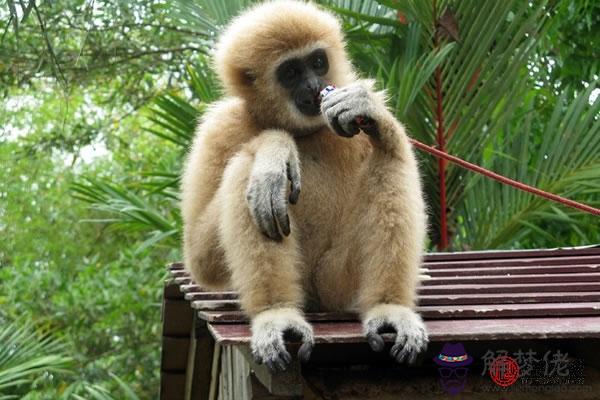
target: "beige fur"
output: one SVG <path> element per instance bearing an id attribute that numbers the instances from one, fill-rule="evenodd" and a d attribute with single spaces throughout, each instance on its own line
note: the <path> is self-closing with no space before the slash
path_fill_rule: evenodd
<path id="1" fill-rule="evenodd" d="M 346 55 L 340 25 L 334 17 L 313 5 L 292 1 L 275 1 L 255 7 L 232 22 L 217 46 L 215 67 L 226 89 L 226 96 L 204 116 L 187 161 L 182 181 L 182 211 L 184 222 L 184 254 L 186 266 L 199 284 L 207 288 L 232 288 L 240 292 L 242 308 L 254 319 L 275 308 L 298 310 L 307 307 L 325 310 L 353 310 L 361 313 L 365 321 L 381 319 L 389 325 L 403 327 L 402 323 L 393 321 L 393 311 L 413 308 L 426 226 L 426 218 L 417 164 L 403 127 L 385 107 L 381 95 L 372 91 L 368 82 L 358 82 Z M 350 139 L 338 136 L 328 128 L 323 117 L 305 118 L 294 110 L 274 78 L 275 66 L 291 52 L 305 52 L 316 46 L 325 47 L 331 67 L 326 79 L 340 87 L 360 83 L 370 94 L 381 132 L 375 139 L 362 133 Z M 246 196 L 255 170 L 277 169 L 284 154 L 297 154 L 300 160 L 302 191 L 297 204 L 288 206 L 292 233 L 281 241 L 272 240 L 260 233 L 248 207 Z M 415 314 L 411 325 L 421 320 Z M 381 307 L 384 303 L 401 308 Z"/>

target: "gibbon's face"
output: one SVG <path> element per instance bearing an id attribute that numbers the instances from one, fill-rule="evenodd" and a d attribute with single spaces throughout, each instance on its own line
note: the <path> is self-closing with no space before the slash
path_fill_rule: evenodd
<path id="1" fill-rule="evenodd" d="M 277 67 L 275 73 L 278 84 L 287 92 L 289 101 L 291 101 L 296 110 L 306 117 L 317 117 L 320 113 L 320 103 L 319 94 L 321 89 L 327 85 L 327 83 L 324 78 L 329 70 L 329 62 L 326 51 L 320 47 L 304 54 L 295 55 L 284 59 Z"/>
<path id="2" fill-rule="evenodd" d="M 260 3 L 235 19 L 222 35 L 217 45 L 215 57 L 215 66 L 228 94 L 244 99 L 247 111 L 260 129 L 285 129 L 297 137 L 313 133 L 325 126 L 325 120 L 320 111 L 319 91 L 329 84 L 343 86 L 354 80 L 355 75 L 346 53 L 342 29 L 336 18 L 309 2 L 285 0 L 271 0 Z"/>

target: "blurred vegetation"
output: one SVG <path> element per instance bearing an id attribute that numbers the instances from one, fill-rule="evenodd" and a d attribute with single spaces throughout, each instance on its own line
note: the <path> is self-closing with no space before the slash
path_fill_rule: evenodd
<path id="1" fill-rule="evenodd" d="M 0 398 L 51 399 L 154 399 L 158 390 L 160 338 L 160 300 L 165 263 L 179 259 L 180 219 L 177 204 L 178 174 L 198 116 L 221 93 L 207 59 L 217 34 L 231 17 L 254 0 L 104 1 L 92 0 L 26 1 L 0 0 L 0 209 L 0 388 Z M 407 127 L 410 135 L 426 143 L 437 143 L 436 129 L 442 116 L 447 151 L 504 175 L 600 207 L 600 108 L 598 78 L 600 3 L 584 0 L 520 2 L 516 0 L 498 1 L 320 0 L 342 18 L 355 65 L 366 76 L 374 76 L 391 97 L 390 106 Z M 450 249 L 521 248 L 585 245 L 600 242 L 598 219 L 542 200 L 448 165 L 448 205 Z M 435 158 L 419 153 L 431 212 L 431 247 L 439 243 L 439 183 Z M 442 115 L 437 112 L 438 92 L 442 95 Z"/>

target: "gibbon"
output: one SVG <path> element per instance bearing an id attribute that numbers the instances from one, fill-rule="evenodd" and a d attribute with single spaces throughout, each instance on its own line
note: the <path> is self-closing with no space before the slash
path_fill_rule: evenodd
<path id="1" fill-rule="evenodd" d="M 251 317 L 251 349 L 256 360 L 275 370 L 283 370 L 292 359 L 284 344 L 288 334 L 301 336 L 299 359 L 308 360 L 314 343 L 313 331 L 302 310 L 353 310 L 360 315 L 368 343 L 376 351 L 383 351 L 382 329 L 391 329 L 398 334 L 390 354 L 399 362 L 413 362 L 429 340 L 421 317 L 414 311 L 417 281 L 426 231 L 426 214 L 416 159 L 404 129 L 386 107 L 383 94 L 374 90 L 372 82 L 358 79 L 346 53 L 342 30 L 337 18 L 313 4 L 288 0 L 276 0 L 255 6 L 233 20 L 217 43 L 214 66 L 225 90 L 225 97 L 204 114 L 184 168 L 181 187 L 184 228 L 184 263 L 197 283 L 208 289 L 230 288 L 239 292 L 242 309 Z M 356 123 L 357 117 L 367 118 L 373 123 L 364 133 Z M 320 101 L 318 94 L 329 83 L 339 87 Z"/>

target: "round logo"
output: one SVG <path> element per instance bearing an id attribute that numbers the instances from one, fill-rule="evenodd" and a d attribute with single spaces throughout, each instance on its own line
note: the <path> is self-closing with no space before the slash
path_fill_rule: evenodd
<path id="1" fill-rule="evenodd" d="M 492 363 L 489 370 L 490 375 L 493 381 L 498 385 L 503 387 L 507 387 L 515 383 L 519 376 L 519 367 L 517 363 L 513 358 L 506 356 L 500 356 L 495 359 Z"/>

